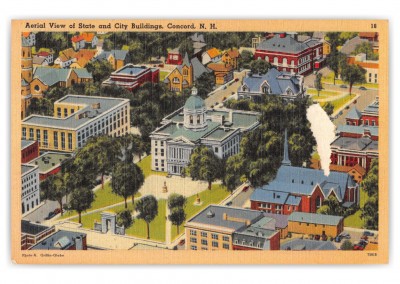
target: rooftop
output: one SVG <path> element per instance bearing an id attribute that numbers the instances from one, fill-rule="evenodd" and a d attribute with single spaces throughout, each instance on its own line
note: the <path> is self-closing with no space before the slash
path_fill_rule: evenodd
<path id="1" fill-rule="evenodd" d="M 301 239 L 297 238 L 289 241 L 281 245 L 281 250 L 291 250 L 295 251 L 308 250 L 306 251 L 313 250 L 337 250 L 336 246 L 331 242 L 329 241 L 321 241 L 311 240 Z"/>
<path id="2" fill-rule="evenodd" d="M 340 148 L 343 148 L 347 150 L 363 151 L 367 151 L 378 152 L 378 141 L 373 140 L 368 137 L 355 138 L 351 137 L 339 137 L 331 143 L 332 146 L 336 146 Z"/>
<path id="3" fill-rule="evenodd" d="M 32 223 L 29 221 L 25 220 L 21 220 L 21 233 L 29 234 L 32 235 L 36 235 L 48 229 L 49 229 L 49 227 L 38 224 Z"/>
<path id="4" fill-rule="evenodd" d="M 34 250 L 67 250 L 71 247 L 75 245 L 75 241 L 78 237 L 82 238 L 86 237 L 86 234 L 82 233 L 68 231 L 62 230 L 60 230 L 55 233 L 44 239 L 29 249 Z"/>
<path id="5" fill-rule="evenodd" d="M 348 119 L 357 119 L 357 120 L 361 118 L 361 111 L 360 113 L 356 107 L 353 107 L 348 113 L 346 117 Z"/>
<path id="6" fill-rule="evenodd" d="M 132 64 L 128 64 L 126 65 L 112 73 L 113 74 L 132 75 L 136 76 L 150 68 L 143 66 L 137 66 Z"/>
<path id="7" fill-rule="evenodd" d="M 372 136 L 378 136 L 379 132 L 379 128 L 376 126 L 367 126 L 361 125 L 357 126 L 353 125 L 339 125 L 337 128 L 337 132 L 340 133 L 349 133 L 362 135 L 365 133 L 365 129 L 366 130 L 370 132 Z"/>
<path id="8" fill-rule="evenodd" d="M 28 164 L 22 164 L 21 167 L 21 175 L 24 175 L 29 172 L 37 168 L 37 166 Z"/>
<path id="9" fill-rule="evenodd" d="M 310 47 L 306 44 L 302 42 L 300 42 L 294 39 L 291 35 L 287 34 L 276 34 L 275 36 L 270 39 L 265 40 L 260 43 L 257 47 L 258 50 L 262 50 L 282 52 L 294 54 L 300 53 Z"/>
<path id="10" fill-rule="evenodd" d="M 47 152 L 35 159 L 29 162 L 29 164 L 33 165 L 37 165 L 39 169 L 39 173 L 46 173 L 53 168 L 58 166 L 65 160 L 71 157 L 71 155 L 70 154 L 55 152 Z"/>
<path id="11" fill-rule="evenodd" d="M 300 212 L 294 212 L 289 216 L 288 221 L 300 222 L 316 224 L 335 226 L 339 224 L 343 219 L 343 217 L 339 216 L 329 215 L 319 214 Z"/>
<path id="12" fill-rule="evenodd" d="M 66 103 L 78 105 L 83 106 L 80 110 L 69 116 L 65 118 L 60 118 L 48 116 L 32 115 L 24 119 L 22 122 L 23 125 L 35 125 L 58 128 L 71 129 L 78 129 L 84 124 L 94 119 L 99 115 L 109 111 L 114 108 L 122 104 L 129 102 L 129 99 L 114 98 L 102 97 L 93 97 L 77 95 L 67 95 L 54 103 Z M 94 107 L 96 104 L 100 104 L 100 108 Z M 76 118 L 81 117 L 78 119 Z"/>
<path id="13" fill-rule="evenodd" d="M 22 150 L 36 143 L 36 141 L 30 140 L 23 140 L 22 138 L 21 143 L 21 150 Z"/>
<path id="14" fill-rule="evenodd" d="M 366 39 L 362 39 L 358 36 L 355 37 L 347 40 L 342 47 L 340 51 L 342 53 L 349 55 L 354 52 L 355 48 L 360 44 L 369 41 Z"/>

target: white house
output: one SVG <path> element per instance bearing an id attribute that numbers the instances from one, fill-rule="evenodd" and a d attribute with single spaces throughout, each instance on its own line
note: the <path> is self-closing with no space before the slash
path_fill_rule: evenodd
<path id="1" fill-rule="evenodd" d="M 211 48 L 203 53 L 202 56 L 202 64 L 204 65 L 210 63 L 210 62 L 215 63 L 219 62 L 221 60 L 222 54 L 217 48 Z"/>

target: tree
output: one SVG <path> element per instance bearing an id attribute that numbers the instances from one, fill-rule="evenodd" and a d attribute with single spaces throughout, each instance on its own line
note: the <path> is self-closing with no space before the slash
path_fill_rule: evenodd
<path id="1" fill-rule="evenodd" d="M 194 54 L 194 50 L 193 43 L 191 39 L 188 38 L 183 41 L 182 42 L 179 47 L 179 53 L 184 57 L 186 53 L 190 56 L 189 57 L 193 55 Z"/>
<path id="2" fill-rule="evenodd" d="M 117 225 L 120 226 L 124 226 L 125 229 L 131 227 L 134 222 L 131 212 L 128 210 L 123 210 L 117 214 Z"/>
<path id="3" fill-rule="evenodd" d="M 94 200 L 95 196 L 93 192 L 91 187 L 86 184 L 77 184 L 78 186 L 72 190 L 71 194 L 71 198 L 69 204 L 69 208 L 76 211 L 78 214 L 78 222 L 81 223 L 81 214 L 82 212 L 87 210 L 87 209 L 91 208 L 91 205 Z"/>
<path id="4" fill-rule="evenodd" d="M 115 166 L 112 172 L 112 178 L 111 182 L 112 192 L 124 198 L 125 205 L 125 209 L 127 209 L 127 198 L 132 195 L 132 205 L 134 205 L 134 196 L 140 189 L 144 182 L 144 176 L 142 171 L 140 167 L 133 163 L 122 162 L 118 162 Z"/>
<path id="5" fill-rule="evenodd" d="M 352 53 L 352 55 L 357 55 L 361 53 L 367 54 L 366 55 L 366 59 L 369 60 L 377 60 L 379 59 L 379 55 L 378 53 L 374 53 L 372 45 L 372 43 L 368 42 L 364 42 L 362 43 L 357 45 Z"/>
<path id="6" fill-rule="evenodd" d="M 207 98 L 208 94 L 212 91 L 215 85 L 215 79 L 212 73 L 208 73 L 205 72 L 196 80 L 196 84 L 195 84 L 198 90 L 198 95 L 202 98 L 204 99 Z"/>
<path id="7" fill-rule="evenodd" d="M 317 91 L 318 95 L 318 98 L 320 93 L 320 92 L 323 88 L 321 80 L 322 79 L 322 75 L 321 73 L 317 73 L 314 83 L 314 86 Z"/>
<path id="8" fill-rule="evenodd" d="M 253 60 L 250 64 L 250 68 L 252 73 L 254 74 L 258 74 L 263 75 L 261 74 L 266 74 L 271 67 L 272 69 L 272 65 L 270 63 L 263 60 Z"/>
<path id="9" fill-rule="evenodd" d="M 344 212 L 342 207 L 337 198 L 331 195 L 326 199 L 324 200 L 322 204 L 323 204 L 317 211 L 318 214 L 328 215 L 343 216 Z"/>
<path id="10" fill-rule="evenodd" d="M 370 164 L 370 168 L 367 175 L 363 180 L 361 184 L 361 186 L 365 192 L 366 192 L 369 197 L 377 195 L 379 190 L 379 183 L 378 185 L 379 179 L 379 166 L 378 161 L 377 159 L 373 159 Z"/>
<path id="11" fill-rule="evenodd" d="M 176 226 L 177 230 L 177 234 L 179 234 L 179 227 L 186 219 L 186 214 L 183 208 L 179 207 L 177 207 L 172 209 L 170 214 L 168 217 L 172 224 Z"/>
<path id="12" fill-rule="evenodd" d="M 115 139 L 108 135 L 101 135 L 88 139 L 86 144 L 83 148 L 79 149 L 76 155 L 75 162 L 80 167 L 87 170 L 89 169 L 95 173 L 101 175 L 101 179 L 102 189 L 104 189 L 104 175 L 111 171 L 113 166 L 117 161 L 121 153 L 121 148 L 119 144 Z"/>
<path id="13" fill-rule="evenodd" d="M 353 250 L 353 245 L 351 241 L 350 240 L 346 240 L 341 244 L 340 249 L 343 250 Z"/>
<path id="14" fill-rule="evenodd" d="M 328 116 L 332 115 L 334 110 L 334 105 L 332 103 L 328 102 L 324 104 L 323 107 L 324 111 L 326 112 Z"/>
<path id="15" fill-rule="evenodd" d="M 379 217 L 378 206 L 378 196 L 372 196 L 374 197 L 369 197 L 365 203 L 363 209 L 362 207 L 361 219 L 364 220 L 364 226 L 368 229 L 378 230 Z"/>
<path id="16" fill-rule="evenodd" d="M 378 228 L 379 215 L 378 211 L 379 207 L 379 164 L 377 159 L 371 160 L 370 168 L 367 175 L 364 179 L 361 184 L 361 188 L 367 193 L 368 197 L 364 205 L 361 209 L 362 213 L 361 214 L 361 218 L 364 222 L 364 226 L 369 229 L 373 229 L 377 230 Z"/>
<path id="17" fill-rule="evenodd" d="M 153 195 L 149 195 L 143 197 L 137 202 L 135 210 L 139 213 L 137 217 L 139 219 L 140 219 L 144 220 L 147 226 L 147 239 L 150 239 L 150 224 L 155 218 L 158 214 L 158 202 L 154 196 Z"/>
<path id="18" fill-rule="evenodd" d="M 366 72 L 366 70 L 360 66 L 356 65 L 345 64 L 342 68 L 340 73 L 343 81 L 349 84 L 349 92 L 351 96 L 351 94 L 352 88 L 355 83 L 362 83 L 366 82 L 365 76 Z"/>
<path id="19" fill-rule="evenodd" d="M 292 164 L 296 166 L 303 166 L 303 162 L 307 161 L 309 160 L 309 156 L 305 156 L 304 153 L 311 153 L 313 149 L 313 144 L 308 142 L 305 136 L 300 133 L 293 133 L 290 137 L 288 141 L 289 145 L 289 153 L 290 159 Z"/>
<path id="20" fill-rule="evenodd" d="M 192 179 L 197 180 L 204 180 L 208 182 L 208 189 L 211 190 L 212 182 L 221 177 L 222 161 L 214 154 L 212 150 L 205 146 L 202 146 L 195 148 L 193 152 L 190 157 L 190 161 L 187 167 L 187 170 L 192 178 Z"/>
<path id="21" fill-rule="evenodd" d="M 346 59 L 346 55 L 343 54 L 337 51 L 336 48 L 331 48 L 331 53 L 328 55 L 327 60 L 327 64 L 332 71 L 334 72 L 333 80 L 334 86 L 336 82 L 336 79 L 340 73 L 340 71 L 343 64 L 344 66 Z"/>
<path id="22" fill-rule="evenodd" d="M 103 81 L 110 76 L 110 75 L 114 70 L 111 64 L 106 60 L 99 60 L 101 61 L 95 60 L 97 61 L 93 61 L 89 62 L 86 66 L 86 68 L 91 74 L 92 72 L 93 81 L 96 82 L 101 82 Z"/>
<path id="23" fill-rule="evenodd" d="M 184 196 L 179 194 L 173 193 L 174 194 L 170 194 L 168 198 L 168 208 L 171 209 L 179 207 L 184 208 L 187 202 L 187 198 Z"/>
<path id="24" fill-rule="evenodd" d="M 243 50 L 241 53 L 241 58 L 239 60 L 239 65 L 241 68 L 250 69 L 250 65 L 253 60 L 254 55 L 253 54 L 252 52 L 247 50 Z"/>
<path id="25" fill-rule="evenodd" d="M 226 164 L 226 173 L 223 181 L 228 190 L 232 194 L 235 189 L 246 179 L 244 172 L 245 174 L 245 167 L 246 163 L 244 159 L 242 158 L 240 154 L 236 154 L 236 155 L 231 156 L 227 159 Z"/>
<path id="26" fill-rule="evenodd" d="M 61 210 L 61 217 L 63 214 L 63 205 L 62 200 L 66 193 L 66 189 L 63 182 L 62 178 L 58 175 L 51 175 L 41 182 L 40 187 L 41 200 L 42 199 L 49 200 L 58 202 L 60 210 Z"/>

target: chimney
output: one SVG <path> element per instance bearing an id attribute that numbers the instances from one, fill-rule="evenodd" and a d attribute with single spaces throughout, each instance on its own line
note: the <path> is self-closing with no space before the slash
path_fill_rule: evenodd
<path id="1" fill-rule="evenodd" d="M 75 242 L 76 250 L 83 250 L 83 241 L 82 236 L 78 236 L 77 238 L 76 236 Z"/>
<path id="2" fill-rule="evenodd" d="M 231 123 L 233 123 L 233 112 L 234 111 L 230 110 L 229 111 L 228 121 Z"/>

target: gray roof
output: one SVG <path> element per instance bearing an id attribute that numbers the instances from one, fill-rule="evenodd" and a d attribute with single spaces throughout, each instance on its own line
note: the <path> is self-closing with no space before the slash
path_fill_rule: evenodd
<path id="1" fill-rule="evenodd" d="M 29 234 L 32 235 L 36 235 L 48 229 L 49 229 L 49 227 L 33 223 L 32 223 L 29 221 L 25 220 L 21 220 L 21 233 Z"/>
<path id="2" fill-rule="evenodd" d="M 365 108 L 363 112 L 365 113 L 378 115 L 379 113 L 379 101 L 377 97 L 375 101 L 374 101 Z"/>
<path id="3" fill-rule="evenodd" d="M 248 220 L 253 223 L 263 218 L 263 214 L 260 211 L 244 209 L 231 207 L 215 205 L 210 205 L 188 221 L 188 223 L 192 222 L 201 224 L 206 225 L 210 225 L 222 227 L 232 229 L 236 231 L 247 227 L 244 222 L 239 222 L 228 220 L 223 220 L 223 214 L 226 213 L 230 217 L 243 219 Z"/>
<path id="4" fill-rule="evenodd" d="M 281 39 L 280 34 L 276 34 L 273 38 L 266 40 L 262 41 L 257 47 L 258 50 L 263 50 L 272 51 L 283 52 L 292 54 L 296 54 L 301 52 L 308 48 L 308 45 L 305 44 L 297 41 L 291 36 L 287 34 L 286 35 L 286 36 L 282 38 Z"/>
<path id="5" fill-rule="evenodd" d="M 37 78 L 38 79 L 46 85 L 48 86 L 52 86 L 60 82 L 61 81 L 66 82 L 72 69 L 55 68 L 47 67 L 36 67 L 34 70 L 33 79 Z"/>
<path id="6" fill-rule="evenodd" d="M 355 107 L 353 107 L 348 113 L 346 117 L 348 119 L 357 119 L 357 120 L 361 118 L 361 112 Z"/>
<path id="7" fill-rule="evenodd" d="M 58 152 L 47 152 L 33 160 L 28 163 L 32 165 L 37 165 L 39 169 L 39 173 L 46 173 L 53 168 L 61 165 L 62 162 L 70 158 L 71 154 L 64 153 Z"/>
<path id="8" fill-rule="evenodd" d="M 281 192 L 285 192 L 289 194 L 311 195 L 317 184 L 320 185 L 325 196 L 327 196 L 332 189 L 340 201 L 344 198 L 345 192 L 348 187 L 354 187 L 356 184 L 350 175 L 346 173 L 331 171 L 329 175 L 325 176 L 323 170 L 319 170 L 301 167 L 285 166 L 281 166 L 278 170 L 277 174 L 274 180 L 269 183 L 258 188 L 254 191 L 250 199 L 261 201 L 271 199 L 267 198 L 271 195 L 271 191 L 276 193 Z M 298 199 L 292 199 L 292 205 L 296 205 Z M 273 201 L 265 201 L 269 203 Z"/>
<path id="9" fill-rule="evenodd" d="M 80 128 L 84 124 L 96 118 L 100 114 L 105 112 L 121 104 L 128 102 L 130 100 L 119 98 L 97 97 L 82 96 L 76 95 L 67 95 L 54 103 L 61 102 L 87 105 L 81 109 L 73 114 L 65 118 L 60 118 L 48 116 L 32 115 L 24 119 L 22 122 L 23 125 L 38 125 L 48 127 L 76 129 Z M 89 114 L 87 116 L 76 120 L 76 115 L 82 114 L 83 113 Z M 93 109 L 92 105 L 100 102 L 100 109 Z"/>
<path id="10" fill-rule="evenodd" d="M 34 56 L 33 59 L 33 64 L 42 65 L 44 61 L 47 61 L 47 58 L 45 57 L 38 56 Z"/>
<path id="11" fill-rule="evenodd" d="M 301 89 L 299 78 L 289 73 L 279 71 L 275 68 L 271 68 L 267 73 L 262 75 L 254 74 L 251 76 L 247 75 L 243 80 L 243 84 L 238 90 L 239 92 L 243 92 L 242 89 L 244 86 L 248 88 L 250 93 L 262 93 L 262 87 L 265 82 L 269 85 L 270 89 L 270 93 L 274 95 L 280 95 L 285 93 L 288 88 L 292 90 L 294 94 L 298 94 Z"/>
<path id="12" fill-rule="evenodd" d="M 194 35 L 190 36 L 190 39 L 195 42 L 200 42 L 205 43 L 204 36 L 205 35 L 201 34 L 195 33 Z"/>
<path id="13" fill-rule="evenodd" d="M 297 39 L 299 42 L 303 42 L 310 39 L 311 37 L 307 35 L 299 35 L 298 34 Z"/>
<path id="14" fill-rule="evenodd" d="M 173 138 L 183 137 L 189 140 L 194 143 L 205 136 L 206 136 L 212 131 L 219 127 L 219 124 L 215 122 L 207 121 L 207 126 L 204 130 L 200 131 L 194 131 L 186 128 L 182 126 L 176 127 L 176 131 L 174 131 L 170 137 Z"/>
<path id="15" fill-rule="evenodd" d="M 367 126 L 361 125 L 357 126 L 351 125 L 339 125 L 337 128 L 337 132 L 339 133 L 346 132 L 344 133 L 349 133 L 363 135 L 365 130 L 369 130 L 372 136 L 378 136 L 379 128 L 376 126 Z"/>
<path id="16" fill-rule="evenodd" d="M 192 110 L 201 109 L 205 108 L 205 103 L 203 99 L 199 96 L 197 94 L 195 95 L 191 94 L 187 100 L 186 101 L 184 107 L 184 109 L 188 109 Z"/>
<path id="17" fill-rule="evenodd" d="M 77 74 L 77 76 L 80 78 L 92 79 L 93 78 L 91 73 L 85 68 L 77 68 L 72 70 Z"/>
<path id="18" fill-rule="evenodd" d="M 299 212 L 294 212 L 289 216 L 288 221 L 301 222 L 315 224 L 334 226 L 336 226 L 344 219 L 341 216 L 327 215 L 311 213 Z"/>
<path id="19" fill-rule="evenodd" d="M 133 64 L 129 63 L 117 70 L 112 73 L 113 74 L 132 75 L 137 75 L 148 69 L 148 67 L 144 66 L 137 66 Z"/>
<path id="20" fill-rule="evenodd" d="M 275 220 L 275 224 L 276 228 L 283 229 L 281 228 L 286 228 L 288 225 L 288 221 L 289 215 L 277 214 L 264 212 L 263 215 L 267 217 L 273 218 Z"/>
<path id="21" fill-rule="evenodd" d="M 113 57 L 117 60 L 125 60 L 128 54 L 128 51 L 126 50 L 113 50 L 109 51 L 104 51 L 99 54 L 96 58 L 96 60 L 108 59 L 109 55 L 113 55 Z"/>
<path id="22" fill-rule="evenodd" d="M 193 72 L 194 80 L 197 80 L 201 75 L 205 73 L 209 73 L 212 72 L 211 70 L 206 67 L 201 63 L 197 57 L 193 57 L 195 58 L 191 59 L 191 63 L 193 67 Z"/>
<path id="23" fill-rule="evenodd" d="M 34 168 L 38 168 L 36 166 L 27 164 L 22 164 L 21 167 L 21 175 L 23 175 L 30 171 L 36 169 Z"/>
<path id="24" fill-rule="evenodd" d="M 362 39 L 358 36 L 355 37 L 347 40 L 343 45 L 340 51 L 342 53 L 349 55 L 354 51 L 357 46 L 358 45 L 369 41 L 366 39 Z"/>
<path id="25" fill-rule="evenodd" d="M 21 86 L 24 87 L 29 85 L 29 84 L 25 79 L 21 79 Z"/>
<path id="26" fill-rule="evenodd" d="M 301 239 L 297 238 L 289 241 L 281 245 L 281 250 L 291 250 L 295 251 L 306 250 L 337 250 L 336 246 L 333 243 L 329 241 L 321 241 L 311 240 Z"/>
<path id="27" fill-rule="evenodd" d="M 42 240 L 38 243 L 29 249 L 34 250 L 66 250 L 75 245 L 75 239 L 78 237 L 82 237 L 80 238 L 87 237 L 85 233 L 74 232 L 70 231 L 60 230 L 46 238 Z M 62 247 L 57 247 L 56 244 L 58 244 Z"/>
<path id="28" fill-rule="evenodd" d="M 21 143 L 21 150 L 22 150 L 28 147 L 36 142 L 37 141 L 29 140 L 23 140 L 22 138 Z"/>
<path id="29" fill-rule="evenodd" d="M 367 137 L 358 138 L 346 137 L 339 137 L 330 144 L 334 146 L 348 150 L 363 151 L 371 151 L 378 152 L 378 141 L 375 141 Z"/>
<path id="30" fill-rule="evenodd" d="M 324 39 L 325 37 L 325 32 L 314 32 L 312 37 L 315 38 L 320 39 Z"/>

